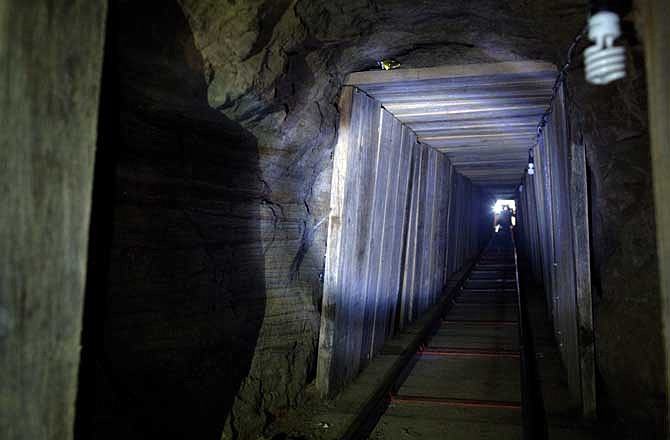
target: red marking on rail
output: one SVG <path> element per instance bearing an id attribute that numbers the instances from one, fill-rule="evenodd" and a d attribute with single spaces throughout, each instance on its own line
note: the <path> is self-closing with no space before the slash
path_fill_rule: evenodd
<path id="1" fill-rule="evenodd" d="M 494 358 L 519 358 L 521 354 L 517 351 L 508 351 L 502 350 L 498 351 L 492 350 L 453 349 L 448 348 L 427 348 L 420 351 L 421 355 L 452 357 L 471 357 Z"/>
<path id="2" fill-rule="evenodd" d="M 472 400 L 452 399 L 435 397 L 421 396 L 413 396 L 391 395 L 390 399 L 391 403 L 429 403 L 457 407 L 467 407 L 490 408 L 500 408 L 516 410 L 520 410 L 521 406 L 519 403 L 511 402 L 487 401 L 479 400 Z"/>

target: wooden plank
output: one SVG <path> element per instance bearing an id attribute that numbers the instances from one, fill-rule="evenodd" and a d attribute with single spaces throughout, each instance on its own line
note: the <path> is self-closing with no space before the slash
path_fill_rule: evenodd
<path id="1" fill-rule="evenodd" d="M 536 182 L 536 192 L 538 211 L 538 219 L 540 226 L 540 237 L 543 275 L 548 316 L 553 316 L 554 295 L 553 280 L 553 264 L 554 260 L 553 249 L 552 223 L 550 194 L 550 183 L 548 177 L 549 163 L 545 164 L 545 148 L 542 143 L 534 148 L 534 154 L 536 169 L 535 174 L 533 178 Z"/>
<path id="2" fill-rule="evenodd" d="M 407 111 L 425 111 L 428 109 L 451 110 L 460 110 L 464 111 L 483 108 L 514 106 L 543 105 L 546 107 L 547 100 L 547 96 L 528 96 L 504 97 L 494 94 L 488 96 L 479 98 L 461 99 L 451 97 L 441 100 L 435 98 L 428 100 L 417 100 L 395 103 L 385 103 L 384 106 L 390 111 L 395 114 Z"/>
<path id="3" fill-rule="evenodd" d="M 391 274 L 392 280 L 391 284 L 394 297 L 391 303 L 391 309 L 389 315 L 389 323 L 387 326 L 387 337 L 395 334 L 398 324 L 403 321 L 397 320 L 397 315 L 403 301 L 402 293 L 405 263 L 406 247 L 408 240 L 407 233 L 409 221 L 408 221 L 410 202 L 411 198 L 410 193 L 412 173 L 412 159 L 414 145 L 416 141 L 416 137 L 407 127 L 403 127 L 402 135 L 400 164 L 398 176 L 399 187 L 398 185 L 396 208 L 397 210 L 396 222 L 394 229 L 396 232 L 395 236 L 396 242 L 394 246 L 395 255 Z"/>
<path id="4" fill-rule="evenodd" d="M 596 415 L 595 351 L 594 342 L 595 338 L 593 324 L 590 259 L 588 212 L 588 197 L 585 146 L 571 143 L 571 178 L 570 182 L 571 190 L 574 265 L 575 269 L 575 284 L 577 303 L 578 338 L 581 380 L 582 415 L 587 419 L 594 419 Z"/>
<path id="5" fill-rule="evenodd" d="M 386 270 L 388 275 L 387 304 L 384 329 L 384 339 L 392 334 L 392 324 L 399 293 L 401 264 L 400 259 L 403 246 L 404 218 L 406 204 L 408 169 L 408 153 L 410 145 L 414 143 L 415 137 L 409 128 L 400 124 L 400 130 L 397 161 L 397 171 L 394 177 L 396 187 L 392 194 L 393 218 L 387 229 L 387 239 L 390 243 L 391 249 L 391 255 Z"/>
<path id="6" fill-rule="evenodd" d="M 520 182 L 524 172 L 524 168 L 516 168 L 511 168 L 513 169 L 506 168 L 502 168 L 498 169 L 494 168 L 467 168 L 463 170 L 459 168 L 459 172 L 463 175 L 469 178 L 486 177 L 511 177 L 509 176 L 517 177 Z"/>
<path id="7" fill-rule="evenodd" d="M 355 125 L 356 121 L 352 119 L 354 87 L 343 87 L 339 100 L 340 122 L 338 133 L 338 138 L 334 152 L 328 232 L 328 244 L 325 261 L 324 282 L 318 352 L 316 385 L 322 396 L 329 396 L 335 388 L 334 377 L 334 366 L 336 354 L 337 323 L 341 289 L 341 270 L 345 237 L 343 238 L 345 197 L 349 167 L 349 156 L 352 150 L 351 146 L 353 139 L 357 135 Z"/>
<path id="8" fill-rule="evenodd" d="M 527 145 L 531 143 L 533 139 L 533 133 L 526 130 L 517 132 L 481 133 L 476 131 L 472 131 L 468 133 L 452 134 L 454 133 L 434 133 L 419 135 L 419 141 L 439 145 L 447 145 L 451 144 L 458 145 L 479 145 L 489 143 L 495 143 L 502 142 L 510 144 L 515 144 L 523 141 Z"/>
<path id="9" fill-rule="evenodd" d="M 353 249 L 350 280 L 346 287 L 346 293 L 348 300 L 350 317 L 348 321 L 347 332 L 346 354 L 345 359 L 351 366 L 351 376 L 358 374 L 360 367 L 360 355 L 363 336 L 363 329 L 366 324 L 365 315 L 366 300 L 368 295 L 366 277 L 370 259 L 371 243 L 373 239 L 372 218 L 375 214 L 374 207 L 373 192 L 368 189 L 376 186 L 377 147 L 380 135 L 380 126 L 381 104 L 371 99 L 367 99 L 361 112 L 361 132 L 359 144 L 355 146 L 358 150 L 358 174 L 355 180 L 355 189 L 359 193 L 357 207 L 350 207 L 358 211 L 358 219 L 355 225 L 350 245 Z"/>
<path id="10" fill-rule="evenodd" d="M 333 378 L 338 389 L 346 383 L 356 374 L 351 363 L 350 328 L 353 318 L 352 304 L 351 303 L 353 294 L 351 284 L 356 282 L 353 272 L 355 268 L 353 261 L 355 254 L 354 246 L 360 214 L 358 205 L 361 194 L 359 180 L 361 176 L 360 162 L 361 154 L 361 146 L 366 133 L 364 123 L 368 110 L 367 106 L 371 99 L 358 91 L 354 91 L 352 111 L 352 135 L 349 146 L 350 151 L 347 158 L 347 177 L 344 195 L 343 223 L 341 234 L 347 244 L 342 249 L 342 256 L 338 270 L 340 271 L 340 279 L 338 305 L 339 312 L 336 317 L 337 330 L 334 345 Z"/>
<path id="11" fill-rule="evenodd" d="M 531 262 L 531 268 L 533 273 L 533 277 L 536 282 L 542 281 L 542 272 L 540 252 L 538 217 L 538 213 L 535 194 L 535 181 L 531 176 L 525 175 L 522 196 L 525 201 L 526 209 L 524 213 L 527 226 L 526 233 L 530 250 Z"/>
<path id="12" fill-rule="evenodd" d="M 454 264 L 453 264 L 455 249 L 453 245 L 456 233 L 456 227 L 455 229 L 456 220 L 457 194 L 456 185 L 457 173 L 453 167 L 451 167 L 451 173 L 449 181 L 449 198 L 448 211 L 447 244 L 446 242 L 445 283 L 450 277 L 454 270 Z"/>
<path id="13" fill-rule="evenodd" d="M 361 346 L 361 361 L 364 366 L 372 357 L 375 323 L 375 318 L 379 302 L 380 286 L 379 262 L 382 257 L 381 237 L 384 226 L 384 217 L 387 187 L 392 166 L 391 157 L 392 127 L 395 121 L 389 112 L 382 111 L 381 116 L 377 149 L 376 179 L 374 187 L 366 190 L 374 192 L 372 232 L 369 244 L 370 248 L 365 283 L 367 292 L 365 310 L 365 321 L 366 325 L 363 330 L 363 334 Z"/>
<path id="14" fill-rule="evenodd" d="M 551 93 L 548 83 L 543 83 L 533 82 L 528 84 L 502 86 L 482 87 L 465 86 L 458 88 L 440 88 L 435 86 L 429 91 L 419 89 L 414 91 L 401 90 L 399 91 L 385 91 L 385 89 L 375 92 L 375 98 L 384 104 L 397 104 L 409 102 L 423 102 L 428 101 L 453 99 L 460 100 L 471 100 L 487 98 L 494 96 L 501 98 L 544 97 L 547 103 L 551 95 Z"/>
<path id="15" fill-rule="evenodd" d="M 90 215 L 96 145 L 107 1 L 96 0 L 81 2 L 28 2 L 21 0 L 3 0 L 0 4 L 0 76 L 2 80 L 0 128 L 0 183 L 2 198 L 0 222 L 0 438 L 7 440 L 31 439 L 71 439 L 73 435 L 87 263 Z M 113 127 L 119 115 L 110 110 L 109 125 Z M 118 147 L 106 139 L 105 146 Z"/>
<path id="16" fill-rule="evenodd" d="M 440 180 L 438 183 L 438 192 L 440 195 L 440 200 L 438 216 L 439 224 L 439 233 L 436 245 L 439 253 L 439 257 L 434 267 L 436 283 L 438 283 L 439 289 L 438 295 L 441 295 L 443 289 L 446 284 L 445 277 L 445 266 L 446 248 L 448 211 L 449 192 L 445 188 L 448 182 L 450 170 L 450 163 L 447 157 L 440 153 Z"/>
<path id="17" fill-rule="evenodd" d="M 354 252 L 351 246 L 344 246 L 343 251 L 343 256 L 340 267 L 341 287 L 338 302 L 340 309 L 336 323 L 338 329 L 335 344 L 335 366 L 334 371 L 337 388 L 340 388 L 355 374 L 349 362 L 350 358 L 350 328 L 352 320 L 351 293 L 351 286 L 354 268 L 352 262 Z M 360 194 L 357 188 L 356 182 L 360 177 L 360 147 L 363 136 L 367 99 L 355 89 L 353 99 L 352 124 L 355 128 L 352 140 L 347 173 L 348 178 L 345 193 L 344 223 L 342 233 L 346 241 L 351 243 L 355 242 L 355 235 L 359 217 L 358 202 Z"/>
<path id="18" fill-rule="evenodd" d="M 469 161 L 457 160 L 459 156 L 454 156 L 454 164 L 458 166 L 459 170 L 478 169 L 491 169 L 515 167 L 525 170 L 527 163 L 527 157 L 520 157 L 512 159 L 502 158 L 499 160 L 488 160 L 484 155 L 481 161 Z"/>
<path id="19" fill-rule="evenodd" d="M 461 174 L 457 174 L 457 181 L 456 185 L 457 195 L 457 202 L 455 210 L 456 222 L 455 222 L 454 245 L 454 264 L 453 271 L 455 272 L 459 270 L 462 264 L 461 254 L 463 226 L 463 211 L 465 192 L 465 180 Z"/>
<path id="20" fill-rule="evenodd" d="M 407 231 L 407 238 L 403 279 L 401 311 L 400 313 L 402 326 L 412 321 L 413 315 L 414 293 L 415 295 L 414 285 L 416 258 L 417 218 L 416 214 L 418 207 L 418 195 L 421 149 L 419 144 L 414 143 L 412 147 L 412 175 L 410 193 L 410 202 Z"/>
<path id="21" fill-rule="evenodd" d="M 423 251 L 426 244 L 424 231 L 426 226 L 425 210 L 426 202 L 425 198 L 427 182 L 428 161 L 430 150 L 427 146 L 420 145 L 421 151 L 420 165 L 418 177 L 417 197 L 418 201 L 416 215 L 417 218 L 415 250 L 416 254 L 415 265 L 414 288 L 415 292 L 413 306 L 413 313 L 415 317 L 423 311 L 422 306 L 424 303 L 423 279 L 421 278 L 423 273 L 423 267 L 425 263 L 423 256 Z"/>
<path id="22" fill-rule="evenodd" d="M 582 394 L 580 382 L 580 357 L 579 348 L 577 299 L 575 295 L 575 264 L 573 248 L 573 236 L 569 174 L 569 156 L 570 142 L 567 137 L 567 122 L 564 114 L 565 110 L 562 89 L 554 102 L 554 108 L 551 121 L 547 128 L 547 138 L 551 141 L 550 148 L 550 153 L 553 163 L 551 170 L 554 223 L 555 250 L 554 248 L 555 262 L 554 267 L 556 274 L 556 296 L 558 297 L 556 326 L 561 340 L 559 344 L 566 367 L 569 387 L 572 394 L 576 401 L 581 402 Z"/>
<path id="23" fill-rule="evenodd" d="M 465 204 L 466 192 L 466 180 L 459 172 L 458 177 L 457 191 L 458 189 L 458 202 L 455 213 L 457 217 L 455 239 L 455 262 L 454 271 L 459 271 L 463 264 L 462 253 L 463 241 L 464 217 L 463 212 Z"/>
<path id="24" fill-rule="evenodd" d="M 373 337 L 370 352 L 372 356 L 380 350 L 386 337 L 386 327 L 388 320 L 389 303 L 392 299 L 391 290 L 391 267 L 394 251 L 394 237 L 397 231 L 393 230 L 394 220 L 398 213 L 396 209 L 396 194 L 398 190 L 398 174 L 400 166 L 400 160 L 402 133 L 402 124 L 396 119 L 390 116 L 391 124 L 385 131 L 390 131 L 389 153 L 389 176 L 386 187 L 384 205 L 381 212 L 377 211 L 376 215 L 383 215 L 380 244 L 382 251 L 377 262 L 378 266 L 377 300 L 373 322 Z"/>
<path id="25" fill-rule="evenodd" d="M 527 151 L 528 147 L 533 143 L 532 135 L 530 138 L 524 138 L 504 140 L 480 140 L 474 139 L 470 140 L 450 141 L 443 141 L 437 140 L 424 142 L 439 150 L 451 151 L 455 152 L 460 151 L 471 154 L 483 150 L 489 152 L 501 152 L 511 150 L 521 152 L 525 149 Z"/>
<path id="26" fill-rule="evenodd" d="M 414 123 L 436 122 L 449 120 L 454 121 L 474 121 L 487 118 L 535 116 L 539 118 L 546 108 L 546 104 L 527 105 L 522 104 L 520 105 L 510 105 L 494 107 L 481 106 L 474 108 L 448 110 L 446 109 L 415 111 L 408 111 L 396 112 L 394 115 L 403 122 L 410 124 L 410 127 Z"/>
<path id="27" fill-rule="evenodd" d="M 454 170 L 450 160 L 447 158 L 445 182 L 443 185 L 442 190 L 446 197 L 445 204 L 445 226 L 444 224 L 445 235 L 443 245 L 444 260 L 442 269 L 443 284 L 446 285 L 451 273 L 449 269 L 449 256 L 450 252 L 449 241 L 451 237 L 451 231 L 452 217 L 451 213 L 453 200 L 453 178 Z"/>
<path id="28" fill-rule="evenodd" d="M 518 62 L 485 63 L 479 64 L 451 65 L 425 68 L 403 69 L 384 71 L 378 71 L 356 72 L 348 75 L 345 81 L 346 85 L 378 84 L 383 83 L 406 81 L 412 81 L 479 76 L 501 76 L 515 74 L 529 75 L 533 73 L 555 73 L 556 67 L 551 63 L 535 61 L 522 61 Z"/>
<path id="29" fill-rule="evenodd" d="M 446 93 L 463 94 L 476 92 L 492 94 L 513 90 L 522 90 L 526 91 L 535 90 L 546 92 L 550 92 L 555 79 L 555 75 L 539 74 L 541 75 L 519 75 L 489 76 L 413 81 L 405 81 L 396 83 L 368 84 L 357 86 L 364 90 L 371 95 L 383 97 L 388 94 L 442 94 Z"/>
<path id="30" fill-rule="evenodd" d="M 651 150 L 655 204 L 658 263 L 660 282 L 666 361 L 666 369 L 670 362 L 670 190 L 670 133 L 670 86 L 667 79 L 670 72 L 670 28 L 667 24 L 667 18 L 670 14 L 670 4 L 665 0 L 650 0 L 641 3 L 643 23 L 647 87 L 649 124 L 651 139 Z M 666 394 L 670 396 L 670 374 L 666 374 L 667 382 Z M 670 412 L 667 419 L 670 424 Z"/>
<path id="31" fill-rule="evenodd" d="M 428 233 L 428 239 L 431 246 L 426 246 L 428 253 L 428 272 L 426 276 L 429 282 L 429 299 L 428 304 L 431 305 L 437 300 L 439 288 L 435 281 L 435 261 L 438 257 L 438 249 L 435 245 L 437 242 L 438 226 L 438 214 L 440 199 L 440 193 L 438 184 L 439 176 L 439 159 L 442 154 L 434 150 L 430 150 L 433 158 L 432 176 L 428 190 L 432 195 L 431 205 L 428 214 L 431 225 L 431 229 Z"/>

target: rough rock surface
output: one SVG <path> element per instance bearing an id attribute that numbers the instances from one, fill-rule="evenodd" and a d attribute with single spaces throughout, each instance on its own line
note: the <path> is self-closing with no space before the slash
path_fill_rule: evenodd
<path id="1" fill-rule="evenodd" d="M 338 119 L 336 97 L 345 74 L 373 68 L 380 57 L 393 57 L 407 67 L 532 59 L 558 62 L 584 22 L 586 5 L 579 2 L 510 1 L 240 0 L 181 0 L 177 2 L 122 2 L 119 13 L 122 94 L 121 131 L 115 175 L 115 220 L 109 281 L 100 318 L 105 344 L 92 358 L 98 372 L 98 426 L 110 425 L 119 432 L 160 434 L 167 438 L 189 434 L 194 438 L 257 438 L 267 424 L 301 402 L 314 373 L 331 164 Z M 641 420 L 653 419 L 663 369 L 651 345 L 659 338 L 658 319 L 652 319 L 658 294 L 651 275 L 632 276 L 655 265 L 645 115 L 638 98 L 645 88 L 639 78 L 618 87 L 638 87 L 638 92 L 618 94 L 585 88 L 595 106 L 628 105 L 614 115 L 634 125 L 631 137 L 612 130 L 627 126 L 615 118 L 605 122 L 585 105 L 576 108 L 591 146 L 589 157 L 592 172 L 595 264 L 603 298 L 596 306 L 599 365 L 606 391 L 620 399 L 619 413 Z M 641 369 L 638 360 L 644 346 L 655 361 Z M 620 206 L 628 207 L 624 219 L 617 213 Z M 631 351 L 619 347 L 622 340 Z"/>

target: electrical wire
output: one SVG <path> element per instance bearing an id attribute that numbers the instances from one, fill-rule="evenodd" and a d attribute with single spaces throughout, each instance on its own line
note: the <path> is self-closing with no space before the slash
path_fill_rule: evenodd
<path id="1" fill-rule="evenodd" d="M 529 146 L 529 165 L 533 163 L 533 152 L 534 146 L 540 144 L 544 130 L 548 122 L 550 116 L 553 112 L 554 106 L 554 102 L 562 85 L 564 84 L 567 78 L 568 70 L 572 65 L 575 52 L 578 45 L 582 39 L 586 28 L 583 28 L 575 37 L 568 49 L 566 61 L 559 71 L 552 87 L 552 93 L 547 108 L 542 115 L 537 126 L 535 142 L 533 145 Z"/>

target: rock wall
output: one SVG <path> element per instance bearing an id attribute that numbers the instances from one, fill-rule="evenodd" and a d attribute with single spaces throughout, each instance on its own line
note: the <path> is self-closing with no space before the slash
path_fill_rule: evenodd
<path id="1" fill-rule="evenodd" d="M 88 284 L 86 323 L 78 432 L 79 438 L 220 438 L 228 415 L 227 435 L 234 436 L 241 425 L 263 427 L 268 409 L 295 406 L 306 384 L 314 377 L 320 282 L 325 242 L 314 243 L 315 234 L 324 227 L 323 210 L 313 199 L 328 200 L 319 190 L 319 178 L 328 161 L 310 170 L 311 182 L 303 181 L 304 174 L 287 171 L 289 164 L 274 150 L 259 144 L 256 136 L 208 105 L 205 67 L 182 12 L 176 3 L 154 2 L 122 2 L 110 13 L 115 14 L 108 47 L 109 77 L 104 84 L 103 105 L 118 106 L 118 123 L 101 121 L 108 126 L 98 156 L 100 166 L 97 170 L 92 255 L 104 264 L 93 265 Z"/>
<path id="2" fill-rule="evenodd" d="M 99 426 L 98 438 L 114 431 L 129 437 L 138 432 L 174 437 L 223 438 L 255 438 L 268 423 L 302 401 L 315 367 L 332 154 L 339 116 L 335 101 L 346 73 L 374 68 L 380 57 L 394 57 L 407 67 L 532 59 L 559 62 L 575 34 L 584 24 L 586 5 L 572 2 L 511 1 L 463 1 L 287 0 L 132 2 L 124 0 L 118 12 L 121 98 L 119 140 L 110 144 L 114 203 L 109 270 L 99 269 L 103 283 L 91 283 L 87 297 L 98 304 L 89 315 L 89 329 L 100 334 L 104 344 L 96 350 L 92 342 L 84 359 L 98 406 L 81 426 Z M 654 262 L 649 193 L 647 146 L 641 102 L 628 99 L 643 95 L 643 80 L 612 87 L 639 87 L 636 93 L 613 94 L 610 89 L 584 88 L 585 104 L 573 109 L 591 146 L 589 160 L 592 172 L 595 264 L 603 298 L 596 308 L 600 368 L 607 396 L 621 391 L 634 400 L 620 399 L 622 415 L 641 405 L 640 417 L 653 417 L 653 407 L 664 398 L 654 394 L 662 365 L 655 361 L 640 369 L 637 357 L 643 350 L 622 351 L 620 341 L 628 347 L 647 335 L 650 350 L 660 321 L 655 317 L 653 276 L 633 277 L 632 267 L 652 268 Z M 584 105 L 624 108 L 607 121 Z M 635 135 L 622 137 L 619 128 L 632 124 Z M 624 220 L 616 215 L 617 207 L 629 206 Z"/>
<path id="3" fill-rule="evenodd" d="M 227 2 L 192 0 L 179 0 L 192 30 L 196 47 L 201 51 L 208 77 L 208 104 L 255 135 L 259 146 L 259 167 L 273 202 L 299 213 L 302 200 L 310 211 L 300 213 L 319 250 L 323 250 L 326 226 L 313 230 L 326 217 L 331 166 L 331 156 L 339 117 L 335 102 L 344 76 L 350 72 L 376 68 L 375 61 L 385 56 L 394 57 L 408 67 L 542 58 L 545 43 L 534 36 L 534 18 L 519 16 L 524 10 L 522 3 L 502 6 L 497 2 L 473 2 L 341 1 L 261 1 Z M 300 360 L 314 360 L 315 352 L 306 350 L 304 359 L 294 359 L 279 349 L 270 356 L 258 351 L 249 377 L 252 381 L 241 388 L 225 428 L 224 438 L 253 438 L 267 421 L 278 415 L 300 395 L 286 392 L 303 390 L 309 375 L 293 376 L 292 370 L 304 367 Z M 277 254 L 290 256 L 265 260 L 265 266 L 282 282 L 292 273 L 285 263 L 302 250 L 294 244 L 306 233 L 288 222 L 279 222 L 278 229 L 288 239 L 275 245 Z M 313 326 L 306 332 L 283 332 L 283 345 L 300 343 L 307 347 L 315 346 L 317 334 Z M 292 302 L 316 294 L 314 304 L 319 304 L 320 290 L 297 286 L 288 292 Z M 291 385 L 288 389 L 278 381 L 277 367 Z M 312 273 L 303 265 L 305 277 L 315 276 L 321 268 L 314 264 Z M 276 310 L 276 306 L 268 301 L 266 313 Z M 268 294 L 278 288 L 269 283 L 266 275 Z M 319 252 L 314 252 L 314 263 L 321 263 Z M 286 319 L 279 318 L 276 325 L 286 325 Z M 265 337 L 262 333 L 258 346 L 264 345 Z M 316 307 L 311 316 L 319 318 Z M 268 395 L 282 398 L 267 399 Z"/>

